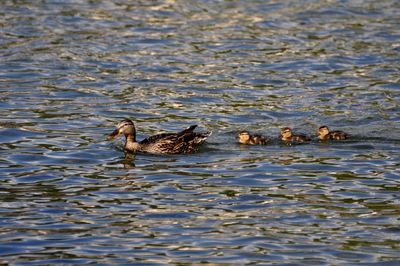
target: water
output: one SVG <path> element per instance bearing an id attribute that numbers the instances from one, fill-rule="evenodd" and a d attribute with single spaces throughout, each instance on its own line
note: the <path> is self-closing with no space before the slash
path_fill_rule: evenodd
<path id="1" fill-rule="evenodd" d="M 204 263 L 228 264 L 327 265 L 350 264 L 375 265 L 396 265 L 400 263 L 399 92 L 400 4 L 396 1 L 179 1 L 53 1 L 2 1 L 0 12 L 0 126 L 0 263 L 18 265 L 91 264 L 134 264 L 151 265 Z M 109 143 L 105 139 L 121 118 L 131 118 L 136 122 L 139 139 L 158 132 L 176 131 L 197 122 L 200 131 L 213 130 L 213 135 L 199 153 L 186 156 L 123 155 L 121 139 Z M 240 146 L 234 142 L 237 132 L 244 129 L 276 138 L 281 127 L 290 126 L 298 132 L 314 135 L 317 128 L 323 124 L 349 132 L 354 138 L 343 142 L 285 146 L 276 141 L 265 147 Z"/>

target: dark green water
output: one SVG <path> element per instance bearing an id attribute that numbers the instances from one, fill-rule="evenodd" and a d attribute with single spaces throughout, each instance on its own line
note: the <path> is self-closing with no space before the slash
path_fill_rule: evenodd
<path id="1" fill-rule="evenodd" d="M 165 1 L 0 1 L 0 263 L 13 265 L 98 264 L 132 265 L 239 264 L 314 265 L 398 265 L 400 261 L 400 123 L 400 3 L 394 1 Z M 122 140 L 107 143 L 105 139 L 121 118 L 131 118 L 136 122 L 139 138 L 163 131 L 176 131 L 192 124 L 199 124 L 200 131 L 213 130 L 213 135 L 199 153 L 182 156 L 123 155 Z M 349 132 L 354 138 L 343 142 L 285 146 L 276 141 L 264 147 L 239 146 L 235 139 L 237 132 L 244 129 L 276 138 L 281 127 L 290 126 L 298 132 L 314 135 L 318 127 L 324 124 Z"/>

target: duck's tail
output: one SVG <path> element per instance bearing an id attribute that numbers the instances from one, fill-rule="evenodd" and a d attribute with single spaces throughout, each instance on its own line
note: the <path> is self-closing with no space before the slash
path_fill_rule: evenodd
<path id="1" fill-rule="evenodd" d="M 198 125 L 192 125 L 180 132 L 180 134 L 181 134 L 190 133 L 188 132 L 193 132 L 194 130 L 197 126 Z"/>
<path id="2" fill-rule="evenodd" d="M 212 133 L 212 131 L 202 133 L 192 132 L 196 129 L 197 125 L 192 125 L 190 126 L 179 133 L 185 140 L 185 141 L 193 143 L 195 145 L 199 145 L 205 142 L 205 141 Z"/>
<path id="3" fill-rule="evenodd" d="M 212 131 L 208 131 L 210 132 L 201 133 L 197 133 L 194 139 L 194 142 L 198 145 L 199 145 L 205 142 L 208 137 L 212 135 Z"/>

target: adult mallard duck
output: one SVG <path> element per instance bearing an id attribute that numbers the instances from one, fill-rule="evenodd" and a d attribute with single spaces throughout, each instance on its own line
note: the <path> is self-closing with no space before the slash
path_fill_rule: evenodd
<path id="1" fill-rule="evenodd" d="M 318 130 L 318 136 L 320 140 L 343 140 L 348 138 L 348 134 L 342 131 L 330 131 L 328 127 L 326 126 L 321 126 Z"/>
<path id="2" fill-rule="evenodd" d="M 238 135 L 239 143 L 243 144 L 252 145 L 265 145 L 270 139 L 267 137 L 266 137 L 259 135 L 252 135 L 247 131 L 240 131 Z"/>
<path id="3" fill-rule="evenodd" d="M 125 150 L 132 152 L 140 152 L 156 154 L 182 154 L 194 152 L 211 134 L 211 132 L 201 133 L 196 133 L 192 131 L 197 127 L 197 125 L 193 125 L 177 133 L 164 133 L 151 136 L 139 142 L 136 141 L 136 131 L 134 123 L 130 119 L 125 119 L 119 122 L 115 130 L 109 135 L 107 139 L 110 140 L 122 134 L 125 135 L 126 141 L 124 147 Z"/>
<path id="4" fill-rule="evenodd" d="M 282 129 L 280 135 L 281 140 L 287 142 L 302 142 L 309 141 L 312 140 L 308 137 L 304 135 L 294 135 L 291 129 L 292 128 L 286 127 Z"/>

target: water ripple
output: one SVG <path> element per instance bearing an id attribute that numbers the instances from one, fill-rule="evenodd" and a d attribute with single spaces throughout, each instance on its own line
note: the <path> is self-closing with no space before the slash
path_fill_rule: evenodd
<path id="1" fill-rule="evenodd" d="M 36 265 L 59 264 L 141 264 L 152 265 L 205 263 L 216 264 L 295 264 L 330 265 L 334 264 L 395 265 L 399 264 L 399 146 L 398 23 L 399 5 L 394 1 L 367 2 L 273 1 L 161 1 L 105 1 L 39 2 L 5 1 L 0 12 L 0 105 L 2 112 L 0 119 L 0 264 Z M 199 124 L 200 131 L 212 130 L 213 134 L 206 145 L 197 153 L 189 156 L 161 156 L 124 154 L 122 140 L 106 142 L 106 137 L 121 118 L 131 118 L 136 122 L 139 140 L 154 133 L 180 130 L 192 124 Z M 321 143 L 315 139 L 316 129 L 323 124 L 351 133 L 352 139 L 341 142 Z M 286 126 L 314 137 L 310 144 L 286 146 L 278 141 L 279 129 Z M 245 129 L 272 137 L 273 141 L 267 146 L 243 146 L 235 143 L 237 131 Z"/>

